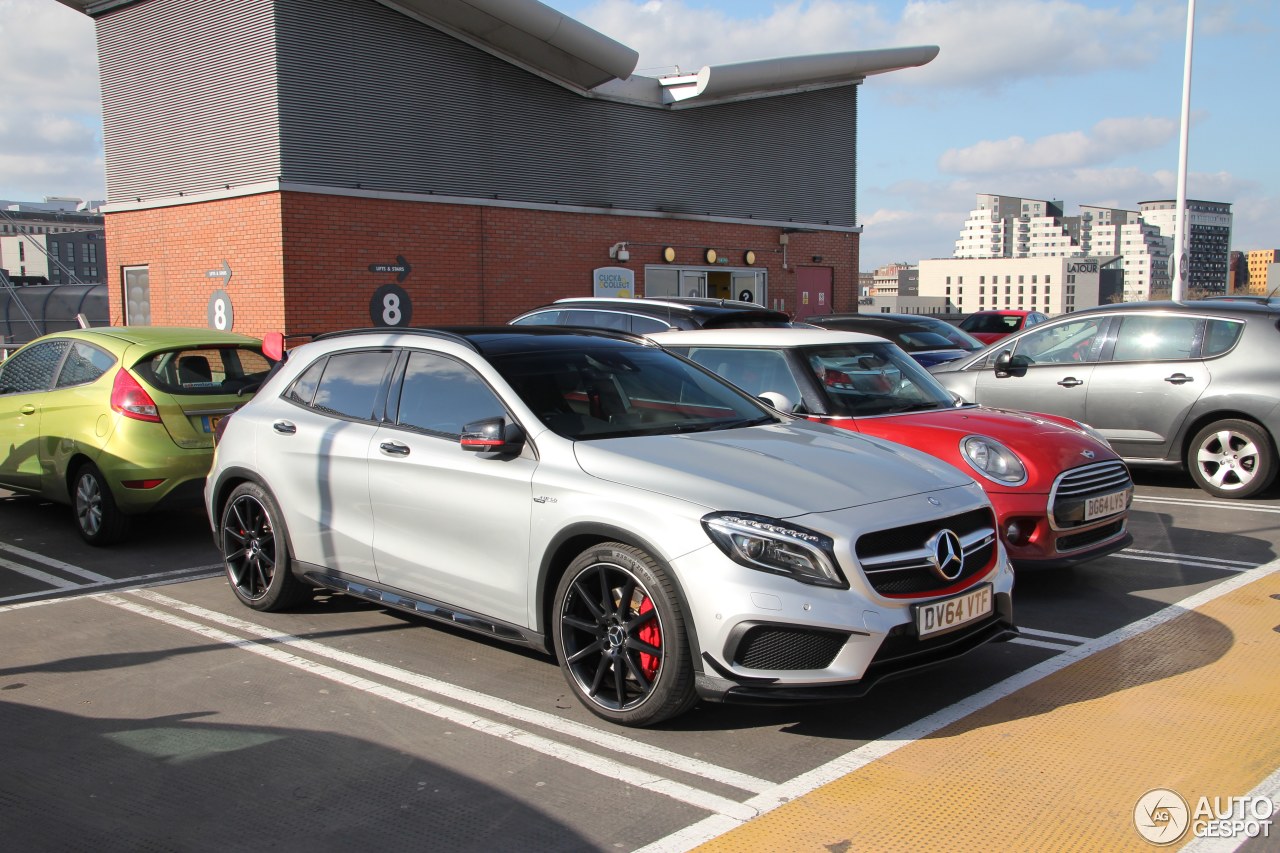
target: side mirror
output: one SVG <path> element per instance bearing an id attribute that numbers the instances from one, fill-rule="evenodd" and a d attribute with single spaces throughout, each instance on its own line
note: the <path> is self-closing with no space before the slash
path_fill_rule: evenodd
<path id="1" fill-rule="evenodd" d="M 524 431 L 515 423 L 508 423 L 505 417 L 498 416 L 466 424 L 463 428 L 459 441 L 461 448 L 467 451 L 505 455 L 516 455 L 523 449 L 525 437 Z"/>
<path id="2" fill-rule="evenodd" d="M 1024 355 L 1013 355 L 1011 351 L 1005 350 L 998 355 L 993 363 L 996 378 L 1006 378 L 1011 376 L 1020 377 L 1025 375 L 1027 367 L 1032 364 L 1032 360 Z"/>

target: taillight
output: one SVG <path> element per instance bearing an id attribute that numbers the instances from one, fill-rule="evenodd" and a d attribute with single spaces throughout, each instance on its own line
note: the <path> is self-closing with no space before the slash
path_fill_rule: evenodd
<path id="1" fill-rule="evenodd" d="M 110 402 L 111 408 L 127 417 L 148 422 L 161 422 L 156 404 L 146 391 L 131 374 L 122 368 L 117 373 L 114 379 Z"/>

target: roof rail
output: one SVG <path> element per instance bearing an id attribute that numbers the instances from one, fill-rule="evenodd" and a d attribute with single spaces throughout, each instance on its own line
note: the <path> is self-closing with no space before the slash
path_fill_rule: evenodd
<path id="1" fill-rule="evenodd" d="M 352 335 L 395 334 L 407 334 L 434 337 L 458 343 L 474 351 L 479 352 L 478 347 L 470 340 L 464 336 L 445 329 L 425 327 L 368 327 L 354 329 L 330 331 L 311 336 L 314 341 L 324 340 Z"/>

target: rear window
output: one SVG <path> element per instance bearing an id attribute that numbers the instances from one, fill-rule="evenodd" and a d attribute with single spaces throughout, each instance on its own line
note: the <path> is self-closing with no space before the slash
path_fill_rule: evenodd
<path id="1" fill-rule="evenodd" d="M 134 366 L 134 370 L 152 386 L 167 393 L 179 395 L 223 395 L 252 390 L 265 381 L 272 364 L 257 348 L 229 346 L 225 347 L 194 347 L 156 353 Z"/>

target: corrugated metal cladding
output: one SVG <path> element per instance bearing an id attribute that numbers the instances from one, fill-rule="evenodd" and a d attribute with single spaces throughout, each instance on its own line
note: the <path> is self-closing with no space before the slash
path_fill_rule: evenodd
<path id="1" fill-rule="evenodd" d="M 370 0 L 280 0 L 279 33 L 282 176 L 290 181 L 346 187 L 550 203 L 852 226 L 856 223 L 855 190 L 856 86 L 670 112 L 584 98 Z"/>
<path id="2" fill-rule="evenodd" d="M 119 202 L 200 192 L 276 178 L 280 173 L 275 46 L 275 3 L 271 0 L 152 0 L 120 7 L 97 18 L 109 202 Z"/>

